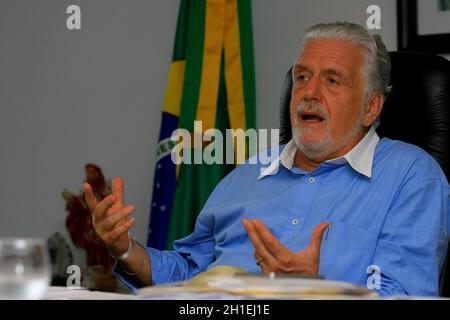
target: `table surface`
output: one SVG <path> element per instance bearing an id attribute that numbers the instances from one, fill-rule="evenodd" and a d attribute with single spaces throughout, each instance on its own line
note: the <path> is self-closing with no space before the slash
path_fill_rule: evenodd
<path id="1" fill-rule="evenodd" d="M 125 294 L 109 292 L 93 291 L 84 288 L 76 289 L 72 289 L 65 287 L 58 287 L 50 286 L 43 300 L 239 300 L 258 299 L 258 297 L 241 295 L 236 295 L 220 292 L 196 293 L 191 292 L 169 293 L 163 293 L 155 295 L 145 295 Z M 314 300 L 318 299 L 323 300 L 335 299 L 340 300 L 400 300 L 450 300 L 450 298 L 434 297 L 420 297 L 402 296 L 380 297 L 362 297 L 346 295 L 318 296 L 316 297 L 299 295 L 287 298 L 283 297 L 280 299 L 299 300 Z"/>

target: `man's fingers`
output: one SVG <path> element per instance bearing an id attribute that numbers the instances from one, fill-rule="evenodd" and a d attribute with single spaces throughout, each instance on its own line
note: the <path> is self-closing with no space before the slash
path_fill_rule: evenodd
<path id="1" fill-rule="evenodd" d="M 101 217 L 106 214 L 107 210 L 116 202 L 116 197 L 113 195 L 109 195 L 96 205 L 93 211 L 93 213 L 96 219 L 100 218 Z"/>
<path id="2" fill-rule="evenodd" d="M 309 244 L 309 248 L 319 251 L 324 231 L 329 227 L 329 224 L 327 223 L 320 223 L 316 228 L 314 231 Z"/>
<path id="3" fill-rule="evenodd" d="M 122 205 L 123 207 L 124 199 L 124 188 L 123 181 L 121 177 L 116 177 L 113 179 L 112 194 L 116 196 L 117 202 L 118 205 Z"/>
<path id="4" fill-rule="evenodd" d="M 268 265 L 265 260 L 261 260 L 259 264 L 260 268 L 262 272 L 262 273 L 267 274 L 269 274 L 270 273 L 270 269 L 269 269 Z"/>
<path id="5" fill-rule="evenodd" d="M 109 233 L 108 240 L 112 243 L 116 242 L 123 234 L 127 232 L 131 229 L 135 222 L 135 218 L 130 218 L 132 219 L 126 219 L 117 223 L 116 227 L 112 230 Z"/>
<path id="6" fill-rule="evenodd" d="M 107 216 L 103 222 L 103 228 L 106 229 L 110 229 L 114 227 L 118 222 L 126 218 L 135 212 L 135 207 L 131 205 L 130 205 L 108 216 Z"/>
<path id="7" fill-rule="evenodd" d="M 260 238 L 252 221 L 245 219 L 244 218 L 243 223 L 243 224 L 255 249 L 255 254 L 264 260 L 266 264 L 276 263 L 275 259 L 269 251 L 265 246 L 264 243 Z"/>
<path id="8" fill-rule="evenodd" d="M 289 253 L 288 249 L 283 246 L 270 231 L 260 220 L 254 220 L 253 223 L 254 227 L 260 238 L 264 243 L 265 247 L 276 257 L 277 257 L 283 254 L 287 254 Z"/>
<path id="9" fill-rule="evenodd" d="M 92 213 L 95 207 L 98 203 L 98 201 L 95 196 L 92 188 L 89 183 L 84 183 L 83 187 L 85 192 L 85 199 L 88 206 Z"/>

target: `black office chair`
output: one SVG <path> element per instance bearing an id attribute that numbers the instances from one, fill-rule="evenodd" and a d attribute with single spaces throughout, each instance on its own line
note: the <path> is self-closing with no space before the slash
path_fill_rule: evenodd
<path id="1" fill-rule="evenodd" d="M 392 69 L 391 76 L 392 91 L 386 99 L 380 119 L 381 123 L 377 130 L 379 136 L 400 140 L 417 145 L 425 150 L 438 161 L 449 181 L 450 179 L 450 139 L 449 135 L 450 127 L 450 61 L 438 56 L 423 53 L 405 52 L 391 52 Z M 280 104 L 280 144 L 287 143 L 291 138 L 291 126 L 289 109 L 290 105 L 292 84 L 291 69 L 287 74 L 283 85 Z M 450 266 L 448 262 L 450 249 L 448 250 L 446 260 L 440 278 L 440 295 L 450 297 Z"/>

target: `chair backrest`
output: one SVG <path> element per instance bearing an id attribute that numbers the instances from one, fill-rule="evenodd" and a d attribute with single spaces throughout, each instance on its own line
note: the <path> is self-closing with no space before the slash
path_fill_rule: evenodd
<path id="1" fill-rule="evenodd" d="M 449 181 L 450 179 L 450 61 L 435 55 L 411 52 L 390 52 L 392 66 L 391 79 L 392 91 L 386 99 L 380 118 L 380 126 L 376 129 L 379 136 L 400 140 L 417 145 L 425 150 L 438 161 Z M 289 70 L 283 84 L 280 105 L 280 144 L 286 143 L 291 139 L 290 106 L 292 82 L 291 70 Z M 449 249 L 441 277 L 441 295 L 450 296 L 450 266 L 448 262 L 449 254 Z"/>

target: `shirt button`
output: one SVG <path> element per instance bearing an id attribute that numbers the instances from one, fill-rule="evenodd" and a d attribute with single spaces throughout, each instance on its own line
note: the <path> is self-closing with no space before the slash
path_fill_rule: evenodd
<path id="1" fill-rule="evenodd" d="M 314 177 L 310 177 L 308 180 L 308 182 L 312 184 L 315 183 L 316 179 Z"/>
<path id="2" fill-rule="evenodd" d="M 293 219 L 292 222 L 293 225 L 298 225 L 299 223 L 299 219 Z"/>

